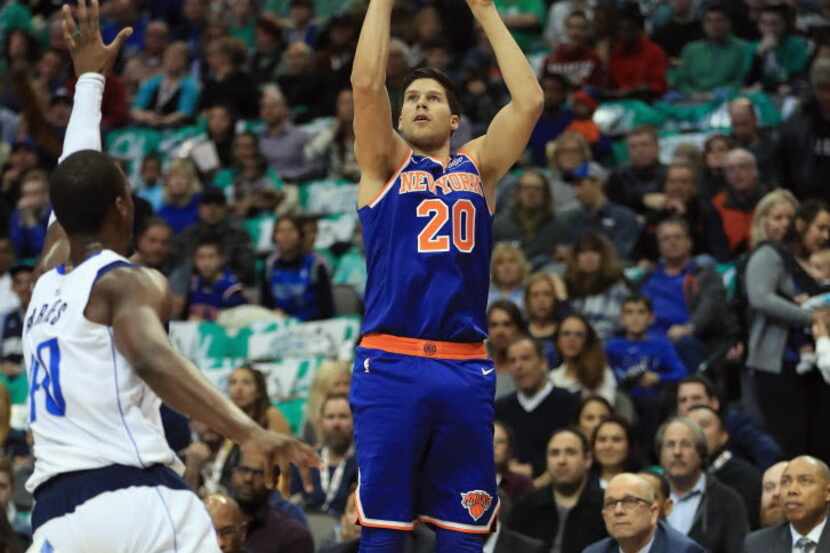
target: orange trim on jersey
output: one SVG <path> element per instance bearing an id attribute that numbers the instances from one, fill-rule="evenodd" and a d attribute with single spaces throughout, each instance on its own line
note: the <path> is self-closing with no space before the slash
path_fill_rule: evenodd
<path id="1" fill-rule="evenodd" d="M 366 348 L 383 350 L 388 352 L 419 357 L 455 360 L 488 359 L 487 353 L 483 342 L 477 343 L 463 343 L 436 341 L 401 337 L 385 334 L 369 334 L 362 338 L 359 345 Z"/>
<path id="2" fill-rule="evenodd" d="M 474 166 L 480 178 L 481 178 L 482 188 L 485 192 L 485 200 L 487 204 L 489 212 L 491 216 L 495 215 L 495 205 L 490 206 L 489 198 L 487 197 L 486 190 L 483 179 L 483 175 L 479 166 L 477 159 L 463 148 L 457 151 L 457 155 L 463 155 L 469 159 Z M 495 193 L 494 195 L 493 202 L 495 202 Z"/>
<path id="3" fill-rule="evenodd" d="M 411 148 L 404 158 L 403 161 L 393 175 L 385 184 L 376 197 L 366 205 L 371 208 L 375 207 L 389 191 L 403 170 L 410 161 L 413 152 Z"/>

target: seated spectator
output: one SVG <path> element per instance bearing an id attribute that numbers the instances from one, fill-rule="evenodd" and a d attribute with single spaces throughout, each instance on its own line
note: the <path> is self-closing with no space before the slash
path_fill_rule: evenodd
<path id="1" fill-rule="evenodd" d="M 9 238 L 0 233 L 0 314 L 19 308 L 19 301 L 16 294 L 13 290 L 13 283 L 10 270 L 14 265 L 15 258 L 13 246 Z"/>
<path id="2" fill-rule="evenodd" d="M 325 263 L 315 254 L 303 252 L 304 233 L 301 222 L 295 217 L 283 216 L 274 227 L 274 240 L 277 252 L 267 260 L 262 287 L 262 303 L 266 308 L 275 310 L 285 315 L 305 321 L 325 319 L 333 316 L 333 301 L 330 275 Z"/>
<path id="3" fill-rule="evenodd" d="M 792 115 L 780 127 L 780 159 L 781 183 L 785 185 L 801 200 L 816 198 L 830 200 L 827 188 L 821 184 L 830 180 L 830 59 L 818 58 L 812 64 L 810 75 L 810 87 L 806 98 Z"/>
<path id="4" fill-rule="evenodd" d="M 251 100 L 256 97 L 256 90 L 254 81 L 242 68 L 246 56 L 245 47 L 241 41 L 228 37 L 217 39 L 207 45 L 206 60 L 210 73 L 203 87 L 199 105 L 200 111 L 205 111 L 217 105 L 225 105 L 234 113 L 245 119 L 254 119 L 257 114 L 257 104 Z"/>
<path id="5" fill-rule="evenodd" d="M 585 138 L 580 133 L 564 132 L 554 141 L 547 145 L 547 166 L 550 173 L 552 196 L 555 200 L 554 209 L 558 214 L 579 207 L 576 197 L 574 173 L 583 163 L 589 162 L 594 158 L 590 146 Z"/>
<path id="6" fill-rule="evenodd" d="M 659 161 L 660 147 L 656 128 L 649 126 L 635 128 L 626 135 L 626 142 L 630 164 L 613 171 L 605 188 L 610 201 L 624 206 L 638 213 L 643 214 L 661 209 L 664 202 L 663 187 L 666 176 L 666 166 Z"/>
<path id="7" fill-rule="evenodd" d="M 712 553 L 740 553 L 744 539 L 749 530 L 747 512 L 742 498 L 730 488 L 721 483 L 713 476 L 704 473 L 703 468 L 708 452 L 706 438 L 702 430 L 690 419 L 683 417 L 670 418 L 656 433 L 655 446 L 662 467 L 671 485 L 671 497 L 675 506 L 666 521 L 677 531 L 691 538 Z"/>
<path id="8" fill-rule="evenodd" d="M 288 25 L 284 33 L 286 37 L 286 41 L 290 43 L 299 41 L 304 42 L 309 46 L 314 46 L 317 40 L 318 26 L 315 16 L 315 3 L 311 0 L 291 0 L 287 23 Z"/>
<path id="9" fill-rule="evenodd" d="M 543 111 L 536 124 L 529 139 L 528 146 L 533 164 L 537 166 L 544 166 L 546 159 L 546 150 L 548 143 L 556 139 L 563 133 L 573 120 L 573 113 L 567 104 L 568 95 L 570 91 L 570 85 L 568 81 L 563 75 L 555 73 L 551 74 L 543 74 L 540 78 L 540 83 L 544 96 L 544 104 Z"/>
<path id="10" fill-rule="evenodd" d="M 194 166 L 189 160 L 177 159 L 172 162 L 165 176 L 164 200 L 158 212 L 158 216 L 165 220 L 173 230 L 174 234 L 178 234 L 191 225 L 198 221 L 198 208 L 200 197 L 201 184 L 199 180 Z"/>
<path id="11" fill-rule="evenodd" d="M 600 128 L 593 120 L 594 114 L 599 105 L 598 101 L 585 89 L 574 92 L 571 96 L 571 103 L 573 114 L 573 120 L 564 132 L 573 132 L 582 135 L 590 146 L 595 159 L 602 160 L 606 159 L 612 154 L 612 144 L 610 138 L 603 133 Z"/>
<path id="12" fill-rule="evenodd" d="M 673 502 L 670 495 L 671 493 L 670 483 L 663 473 L 662 468 L 658 466 L 653 466 L 639 472 L 638 475 L 648 482 L 653 489 L 655 494 L 655 500 L 659 507 L 658 514 L 661 521 L 664 522 L 673 509 Z M 665 528 L 671 528 L 666 523 Z"/>
<path id="13" fill-rule="evenodd" d="M 508 346 L 519 336 L 527 333 L 527 327 L 521 312 L 516 305 L 508 300 L 498 300 L 489 306 L 487 312 L 488 332 L 487 347 L 489 356 L 493 360 L 496 371 L 496 399 L 515 392 L 514 381 L 510 374 L 511 369 L 507 354 Z M 542 347 L 544 356 L 544 344 Z"/>
<path id="14" fill-rule="evenodd" d="M 239 280 L 227 266 L 220 237 L 202 237 L 194 249 L 193 260 L 194 271 L 187 297 L 187 319 L 199 321 L 215 321 L 222 310 L 240 306 L 248 303 Z"/>
<path id="15" fill-rule="evenodd" d="M 738 331 L 737 320 L 729 311 L 722 279 L 716 271 L 710 268 L 702 267 L 691 258 L 692 245 L 688 225 L 681 219 L 674 218 L 663 221 L 657 227 L 658 246 L 662 261 L 640 281 L 639 292 L 651 301 L 655 317 L 652 331 L 667 337 L 671 340 L 689 372 L 695 372 L 706 357 L 708 351 L 716 350 L 734 339 Z"/>
<path id="16" fill-rule="evenodd" d="M 243 365 L 236 368 L 228 378 L 228 394 L 232 402 L 262 427 L 269 430 L 286 433 L 291 432 L 285 418 L 279 410 L 271 404 L 264 373 L 248 365 Z"/>
<path id="17" fill-rule="evenodd" d="M 684 46 L 688 44 L 703 38 L 703 31 L 701 23 L 696 7 L 696 3 L 692 0 L 670 0 L 671 12 L 671 19 L 662 25 L 658 26 L 652 33 L 652 38 L 665 52 L 674 65 L 678 62 Z"/>
<path id="18" fill-rule="evenodd" d="M 679 65 L 671 80 L 671 86 L 694 101 L 707 101 L 723 89 L 737 90 L 741 87 L 750 68 L 751 56 L 749 44 L 731 34 L 731 15 L 723 3 L 713 2 L 705 6 L 703 18 L 704 39 L 688 43 L 683 49 Z"/>
<path id="19" fill-rule="evenodd" d="M 563 304 L 564 285 L 559 277 L 548 273 L 540 272 L 530 276 L 526 285 L 524 303 L 527 311 L 528 333 L 534 338 L 542 342 L 549 365 L 554 366 L 558 365 L 555 343 L 555 333 L 562 315 L 566 308 Z"/>
<path id="20" fill-rule="evenodd" d="M 245 545 L 248 530 L 245 517 L 237 502 L 231 498 L 223 495 L 214 493 L 205 497 L 205 506 L 211 519 L 216 535 L 222 553 L 246 553 Z"/>
<path id="21" fill-rule="evenodd" d="M 232 148 L 236 124 L 236 115 L 231 106 L 223 104 L 216 104 L 206 110 L 207 122 L 206 133 L 202 135 L 205 141 L 211 144 L 218 157 L 219 164 L 220 168 L 226 168 L 230 166 L 232 162 Z"/>
<path id="22" fill-rule="evenodd" d="M 596 395 L 591 395 L 583 398 L 580 403 L 577 413 L 576 421 L 578 427 L 585 437 L 590 441 L 592 438 L 596 429 L 601 422 L 615 415 L 613 407 L 607 400 L 600 396 Z"/>
<path id="23" fill-rule="evenodd" d="M 762 487 L 761 472 L 754 466 L 748 462 L 732 454 L 727 447 L 729 435 L 725 428 L 725 424 L 720 414 L 709 407 L 700 405 L 690 409 L 687 416 L 699 426 L 706 437 L 708 453 L 707 466 L 709 466 L 707 473 L 715 477 L 722 483 L 731 488 L 741 496 L 747 509 L 750 529 L 757 529 L 760 525 L 759 514 Z"/>
<path id="24" fill-rule="evenodd" d="M 239 464 L 233 469 L 232 486 L 232 494 L 244 513 L 246 521 L 247 537 L 245 541 L 246 553 L 268 553 L 279 550 L 301 553 L 313 553 L 314 549 L 312 537 L 309 531 L 282 511 L 274 506 L 273 498 L 277 491 L 272 491 L 267 488 L 264 476 L 265 456 L 258 451 L 242 449 Z"/>
<path id="25" fill-rule="evenodd" d="M 591 47 L 591 37 L 590 22 L 585 12 L 581 11 L 571 11 L 565 21 L 567 40 L 560 43 L 544 60 L 542 64 L 542 70 L 544 74 L 556 74 L 563 75 L 572 87 L 579 89 L 585 86 L 604 87 L 605 83 L 604 67 L 596 53 Z"/>
<path id="26" fill-rule="evenodd" d="M 488 297 L 488 306 L 498 300 L 504 299 L 510 301 L 518 306 L 520 310 L 524 311 L 524 286 L 530 268 L 523 252 L 519 248 L 508 243 L 499 243 L 494 247 L 491 259 L 491 284 Z"/>
<path id="27" fill-rule="evenodd" d="M 681 416 L 687 416 L 692 407 L 700 405 L 706 406 L 721 414 L 724 421 L 724 428 L 730 437 L 729 444 L 729 449 L 733 454 L 751 462 L 760 469 L 764 470 L 782 458 L 782 452 L 780 447 L 774 439 L 751 417 L 736 407 L 721 410 L 721 403 L 713 383 L 703 375 L 693 375 L 685 378 L 678 384 L 676 396 L 676 413 Z"/>
<path id="28" fill-rule="evenodd" d="M 230 477 L 230 466 L 225 470 L 225 465 L 229 459 L 232 451 L 235 455 L 233 460 L 234 464 L 238 462 L 238 450 L 234 450 L 233 443 L 211 430 L 205 425 L 196 421 L 190 421 L 192 443 L 179 455 L 186 466 L 183 478 L 190 488 L 201 497 L 210 494 L 224 491 L 224 486 L 220 483 L 224 472 Z"/>
<path id="29" fill-rule="evenodd" d="M 704 141 L 704 164 L 702 173 L 700 177 L 700 190 L 702 198 L 709 200 L 726 188 L 726 180 L 724 168 L 726 163 L 726 155 L 735 147 L 734 142 L 729 136 L 720 134 L 713 134 Z"/>
<path id="30" fill-rule="evenodd" d="M 168 46 L 164 54 L 163 73 L 143 81 L 133 102 L 131 117 L 134 123 L 157 128 L 169 128 L 183 125 L 194 117 L 199 101 L 199 85 L 188 73 L 188 46 L 183 42 L 176 42 Z"/>
<path id="31" fill-rule="evenodd" d="M 543 541 L 547 550 L 558 551 L 565 553 L 579 553 L 589 544 L 605 537 L 606 533 L 601 516 L 603 491 L 588 485 L 588 472 L 592 461 L 589 442 L 576 428 L 563 428 L 554 432 L 547 443 L 546 455 L 547 461 L 546 471 L 552 483 L 528 495 L 515 506 L 507 525 L 522 534 Z"/>
<path id="32" fill-rule="evenodd" d="M 563 43 L 567 43 L 570 39 L 568 31 L 567 22 L 569 15 L 574 12 L 582 12 L 590 23 L 593 19 L 595 3 L 588 0 L 561 0 L 550 5 L 545 26 L 544 37 L 547 43 L 554 48 Z"/>
<path id="33" fill-rule="evenodd" d="M 621 473 L 610 482 L 606 491 L 602 511 L 609 537 L 594 544 L 585 549 L 585 553 L 608 553 L 618 550 L 622 553 L 645 551 L 656 553 L 683 552 L 688 553 L 701 553 L 705 551 L 698 544 L 672 529 L 659 519 L 660 506 L 651 484 L 642 476 L 631 473 Z"/>
<path id="34" fill-rule="evenodd" d="M 171 257 L 171 244 L 173 233 L 169 225 L 162 219 L 153 217 L 146 222 L 143 228 L 139 233 L 136 240 L 136 252 L 132 258 L 132 262 L 157 270 L 168 277 L 173 269 Z"/>
<path id="35" fill-rule="evenodd" d="M 225 169 L 221 169 L 214 174 L 213 185 L 223 190 L 229 202 L 233 203 L 233 209 L 239 217 L 246 217 L 254 210 L 257 194 L 267 192 L 279 195 L 284 186 L 283 181 L 273 168 L 269 167 L 259 148 L 259 140 L 256 134 L 249 131 L 236 134 L 233 140 L 233 145 L 231 166 Z"/>
<path id="36" fill-rule="evenodd" d="M 298 124 L 303 124 L 323 115 L 330 115 L 330 107 L 334 102 L 328 84 L 314 66 L 313 51 L 305 42 L 294 42 L 289 44 L 283 53 L 281 68 L 277 83 L 284 95 L 287 103 L 291 108 L 291 119 Z"/>
<path id="37" fill-rule="evenodd" d="M 10 268 L 9 272 L 12 280 L 12 290 L 20 306 L 0 314 L 0 370 L 5 377 L 5 382 L 10 383 L 16 380 L 22 381 L 26 380 L 22 341 L 25 317 L 31 298 L 33 286 L 35 282 L 34 266 L 25 264 L 18 264 Z"/>
<path id="38" fill-rule="evenodd" d="M 45 172 L 40 170 L 31 170 L 23 177 L 19 201 L 16 209 L 12 212 L 9 227 L 9 235 L 18 260 L 33 260 L 41 254 L 45 240 L 50 211 L 48 187 L 48 178 Z"/>
<path id="39" fill-rule="evenodd" d="M 306 422 L 302 434 L 303 439 L 310 444 L 318 446 L 322 432 L 321 407 L 326 398 L 332 395 L 349 395 L 351 380 L 351 369 L 349 363 L 329 360 L 322 363 L 318 368 L 312 381 L 306 404 Z"/>
<path id="40" fill-rule="evenodd" d="M 499 494 L 506 495 L 510 505 L 514 505 L 521 498 L 533 490 L 533 482 L 528 476 L 513 471 L 512 466 L 517 462 L 514 455 L 514 431 L 503 422 L 496 419 L 494 423 L 494 452 Z M 503 519 L 509 518 L 509 513 L 500 510 L 499 516 Z"/>
<path id="41" fill-rule="evenodd" d="M 160 158 L 154 154 L 150 154 L 142 158 L 139 174 L 138 182 L 134 184 L 134 189 L 136 194 L 143 199 L 149 202 L 154 212 L 157 212 L 163 204 L 164 192 L 163 176 L 161 162 Z"/>
<path id="42" fill-rule="evenodd" d="M 593 464 L 592 473 L 596 479 L 595 485 L 604 490 L 608 488 L 609 482 L 620 473 L 638 470 L 640 462 L 637 456 L 633 430 L 627 421 L 621 417 L 613 415 L 599 423 L 590 439 Z"/>
<path id="43" fill-rule="evenodd" d="M 589 231 L 582 235 L 575 243 L 565 273 L 565 281 L 571 308 L 585 316 L 602 340 L 607 340 L 614 335 L 618 327 L 622 302 L 631 293 L 624 277 L 621 263 L 611 242 L 602 235 Z"/>
<path id="44" fill-rule="evenodd" d="M 819 552 L 827 548 L 830 543 L 830 528 L 827 523 L 829 501 L 827 491 L 830 484 L 830 471 L 824 461 L 808 456 L 801 456 L 789 461 L 781 477 L 781 494 L 785 497 L 784 512 L 786 520 L 780 524 L 757 531 L 747 536 L 743 551 L 747 553 L 789 553 L 790 551 Z"/>
<path id="45" fill-rule="evenodd" d="M 608 65 L 609 77 L 608 89 L 604 94 L 609 98 L 621 99 L 626 98 L 639 99 L 647 101 L 652 100 L 663 95 L 667 91 L 666 73 L 668 66 L 668 61 L 662 49 L 644 33 L 644 21 L 638 3 L 626 2 L 621 9 L 617 21 L 617 35 L 614 41 Z"/>
<path id="46" fill-rule="evenodd" d="M 620 257 L 629 259 L 640 235 L 641 227 L 636 214 L 624 206 L 611 202 L 606 196 L 604 190 L 607 172 L 595 162 L 584 163 L 573 172 L 576 194 L 580 207 L 562 214 L 563 222 L 573 235 L 580 236 L 590 231 L 603 235 L 612 242 Z"/>
<path id="47" fill-rule="evenodd" d="M 317 166 L 306 158 L 305 148 L 310 139 L 309 135 L 291 123 L 287 103 L 281 91 L 274 85 L 266 85 L 262 91 L 260 115 L 264 123 L 264 128 L 260 137 L 260 149 L 269 164 L 284 181 L 294 182 L 311 177 L 317 170 Z"/>
<path id="48" fill-rule="evenodd" d="M 538 257 L 549 255 L 557 245 L 565 242 L 567 231 L 554 214 L 554 199 L 551 195 L 551 187 L 546 176 L 540 171 L 532 169 L 524 172 L 514 190 L 515 198 L 511 209 L 496 216 L 493 225 L 493 237 L 496 242 L 508 241 L 519 242 L 526 257 L 532 261 Z"/>
<path id="49" fill-rule="evenodd" d="M 783 501 L 781 495 L 781 478 L 787 466 L 787 462 L 782 461 L 770 467 L 764 472 L 762 480 L 762 491 L 760 507 L 760 523 L 762 528 L 767 528 L 779 525 L 785 521 L 783 509 Z"/>
<path id="50" fill-rule="evenodd" d="M 764 90 L 774 94 L 791 94 L 794 81 L 806 71 L 813 48 L 806 38 L 795 33 L 792 27 L 793 15 L 791 8 L 785 4 L 766 3 L 761 9 L 758 24 L 761 40 L 752 44 L 753 56 L 752 65 L 746 80 L 747 84 L 760 84 Z"/>
<path id="51" fill-rule="evenodd" d="M 337 94 L 335 119 L 333 124 L 317 134 L 306 146 L 305 153 L 309 158 L 319 158 L 325 161 L 327 169 L 327 178 L 354 182 L 358 182 L 361 175 L 354 152 L 354 131 L 353 127 L 354 113 L 353 95 L 351 89 L 343 89 Z"/>
<path id="52" fill-rule="evenodd" d="M 282 30 L 273 19 L 266 17 L 257 17 L 256 22 L 253 53 L 249 57 L 248 70 L 256 82 L 257 88 L 275 80 L 284 47 Z"/>
<path id="53" fill-rule="evenodd" d="M 778 153 L 780 148 L 777 128 L 760 128 L 754 105 L 746 98 L 739 98 L 729 103 L 730 124 L 732 129 L 731 136 L 737 146 L 747 149 L 754 155 L 762 181 L 768 184 L 779 183 Z"/>
<path id="54" fill-rule="evenodd" d="M 352 482 L 357 480 L 357 463 L 354 452 L 354 434 L 352 414 L 347 395 L 330 395 L 323 401 L 320 412 L 322 446 L 318 451 L 321 462 L 320 469 L 311 469 L 309 476 L 313 490 L 306 489 L 298 471 L 292 468 L 291 494 L 301 500 L 305 511 L 319 512 L 334 515 L 341 515 L 345 510 Z"/>
<path id="55" fill-rule="evenodd" d="M 673 344 L 666 337 L 646 333 L 655 319 L 651 303 L 645 296 L 632 295 L 622 303 L 621 325 L 624 333 L 620 336 L 611 338 L 606 343 L 605 351 L 610 365 L 620 386 L 624 388 L 632 398 L 639 418 L 640 435 L 644 437 L 652 436 L 659 423 L 662 392 L 670 385 L 675 383 L 686 376 L 687 370 L 677 353 Z"/>
<path id="56" fill-rule="evenodd" d="M 712 199 L 712 203 L 720 216 L 733 256 L 747 250 L 750 237 L 750 230 L 753 212 L 757 203 L 767 191 L 765 186 L 761 183 L 757 165 L 754 155 L 741 147 L 732 150 L 727 154 L 725 168 L 727 187 Z"/>
<path id="57" fill-rule="evenodd" d="M 527 476 L 540 477 L 545 471 L 545 448 L 551 433 L 567 426 L 575 414 L 578 401 L 576 396 L 561 388 L 555 387 L 548 377 L 548 369 L 541 346 L 538 342 L 528 337 L 519 337 L 512 342 L 508 349 L 508 356 L 517 391 L 496 401 L 495 408 L 496 418 L 514 429 L 515 440 L 514 447 L 515 462 L 512 469 Z"/>
<path id="58" fill-rule="evenodd" d="M 166 20 L 155 20 L 148 23 L 146 28 L 144 46 L 141 51 L 128 58 L 124 66 L 123 78 L 130 94 L 134 94 L 138 88 L 139 84 L 161 73 L 164 54 L 169 45 L 170 30 Z"/>
<path id="59" fill-rule="evenodd" d="M 562 321 L 555 335 L 558 355 L 563 364 L 551 372 L 551 380 L 554 385 L 585 396 L 592 394 L 600 395 L 611 403 L 615 403 L 617 384 L 613 373 L 607 365 L 601 340 L 591 326 L 583 316 L 576 314 L 571 314 Z"/>
<path id="60" fill-rule="evenodd" d="M 517 43 L 524 52 L 531 53 L 538 49 L 541 45 L 541 33 L 545 16 L 545 3 L 541 0 L 493 0 L 504 22 L 510 31 Z"/>
<path id="61" fill-rule="evenodd" d="M 174 238 L 173 255 L 177 267 L 187 269 L 194 252 L 194 247 L 203 236 L 219 237 L 231 271 L 246 285 L 253 284 L 255 276 L 255 259 L 250 235 L 231 221 L 227 208 L 227 201 L 224 192 L 209 186 L 198 199 L 196 212 L 197 220 Z"/>

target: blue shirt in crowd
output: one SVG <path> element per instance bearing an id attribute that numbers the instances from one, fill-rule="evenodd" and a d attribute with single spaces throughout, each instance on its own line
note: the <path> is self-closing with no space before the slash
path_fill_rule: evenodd
<path id="1" fill-rule="evenodd" d="M 188 315 L 194 315 L 205 320 L 215 320 L 220 310 L 234 307 L 248 303 L 243 293 L 243 288 L 237 277 L 231 271 L 226 269 L 218 279 L 211 284 L 199 275 L 193 275 L 188 296 Z"/>
<path id="2" fill-rule="evenodd" d="M 158 210 L 157 215 L 163 219 L 173 229 L 173 233 L 177 234 L 198 221 L 198 208 L 200 195 L 196 193 L 189 203 L 183 206 L 178 206 L 166 203 Z"/>
<path id="3" fill-rule="evenodd" d="M 193 116 L 196 112 L 199 100 L 199 87 L 195 80 L 189 76 L 182 77 L 178 84 L 178 89 L 171 99 L 175 99 L 175 108 L 162 110 L 156 109 L 156 102 L 164 77 L 163 75 L 157 75 L 146 80 L 140 85 L 133 102 L 133 107 L 140 109 L 159 111 L 163 113 L 172 112 L 182 113 L 188 116 Z"/>
<path id="4" fill-rule="evenodd" d="M 648 335 L 640 340 L 631 340 L 623 336 L 610 339 L 606 344 L 606 352 L 609 364 L 620 384 L 626 384 L 630 386 L 629 391 L 632 396 L 658 396 L 659 387 L 644 388 L 636 383 L 647 370 L 659 374 L 661 383 L 679 381 L 687 375 L 687 370 L 677 353 L 672 343 L 666 337 L 655 335 Z"/>
<path id="5" fill-rule="evenodd" d="M 9 228 L 9 237 L 12 243 L 17 260 L 33 259 L 38 257 L 42 251 L 47 231 L 50 209 L 44 209 L 40 218 L 37 224 L 31 227 L 25 226 L 23 222 L 23 218 L 20 209 L 15 209 L 12 213 Z"/>
<path id="6" fill-rule="evenodd" d="M 683 283 L 688 273 L 686 268 L 677 275 L 671 276 L 665 272 L 665 266 L 661 263 L 655 269 L 653 273 L 642 286 L 639 292 L 651 301 L 655 319 L 652 329 L 664 335 L 671 326 L 689 323 L 690 317 L 683 289 Z"/>

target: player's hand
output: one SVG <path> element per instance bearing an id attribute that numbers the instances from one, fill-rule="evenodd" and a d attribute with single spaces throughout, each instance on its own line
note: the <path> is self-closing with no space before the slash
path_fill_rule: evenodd
<path id="1" fill-rule="evenodd" d="M 301 475 L 309 474 L 305 469 L 319 467 L 319 460 L 317 455 L 310 446 L 288 435 L 269 431 L 263 429 L 244 443 L 239 445 L 243 448 L 260 452 L 266 459 L 264 470 L 265 483 L 268 489 L 274 489 L 276 482 L 274 466 L 278 466 L 282 474 L 288 475 L 290 465 L 296 465 L 300 470 Z"/>
<path id="2" fill-rule="evenodd" d="M 101 35 L 99 23 L 100 13 L 98 0 L 90 0 L 89 7 L 86 0 L 78 0 L 77 23 L 68 4 L 63 6 L 63 33 L 78 76 L 88 72 L 106 74 L 112 66 L 124 41 L 134 32 L 131 27 L 122 29 L 110 45 L 104 45 Z"/>

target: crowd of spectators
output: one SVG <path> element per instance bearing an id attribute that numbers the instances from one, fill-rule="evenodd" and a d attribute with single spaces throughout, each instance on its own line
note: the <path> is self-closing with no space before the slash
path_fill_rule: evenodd
<path id="1" fill-rule="evenodd" d="M 490 350 L 497 376 L 494 445 L 502 505 L 488 551 L 576 553 L 604 538 L 589 551 L 639 551 L 652 540 L 666 551 L 697 551 L 689 538 L 712 553 L 769 550 L 764 544 L 804 537 L 830 548 L 826 493 L 830 444 L 821 421 L 830 417 L 830 277 L 830 112 L 830 2 L 819 0 L 494 0 L 506 24 L 537 70 L 545 105 L 523 159 L 499 184 L 487 318 Z M 165 273 L 176 297 L 174 320 L 222 322 L 241 308 L 248 318 L 314 321 L 359 314 L 366 281 L 361 233 L 354 211 L 341 215 L 354 226 L 332 240 L 320 228 L 332 214 L 314 194 L 339 188 L 352 193 L 361 175 L 354 156 L 353 106 L 349 75 L 366 0 L 104 0 L 102 36 L 109 41 L 127 24 L 135 29 L 105 84 L 102 126 L 104 143 L 131 181 L 136 205 L 135 261 Z M 55 0 L 0 1 L 0 429 L 6 455 L 0 462 L 0 552 L 20 551 L 28 536 L 31 499 L 21 485 L 33 468 L 26 432 L 3 415 L 17 390 L 26 389 L 19 333 L 32 286 L 32 264 L 43 246 L 49 214 L 48 176 L 57 161 L 73 100 L 74 81 Z M 356 551 L 359 539 L 348 364 L 327 360 L 315 374 L 301 429 L 302 438 L 318 446 L 323 465 L 304 486 L 298 473 L 283 474 L 278 491 L 264 487 L 262 460 L 208 430 L 165 411 L 171 442 L 187 464 L 186 481 L 203 495 L 225 553 Z M 407 71 L 425 64 L 443 70 L 460 90 L 462 124 L 452 137 L 453 148 L 482 133 L 507 96 L 493 53 L 464 3 L 451 0 L 398 0 L 393 13 L 386 86 L 396 107 Z M 256 365 L 244 364 L 228 378 L 228 396 L 267 428 L 288 432 L 289 426 Z M 418 525 L 407 547 L 431 552 L 435 537 Z"/>

